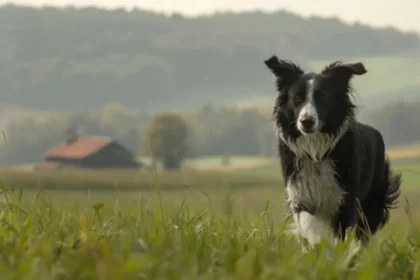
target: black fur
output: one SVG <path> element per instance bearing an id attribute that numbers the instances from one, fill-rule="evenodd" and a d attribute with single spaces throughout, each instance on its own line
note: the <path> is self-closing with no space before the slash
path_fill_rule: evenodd
<path id="1" fill-rule="evenodd" d="M 390 169 L 390 163 L 385 154 L 385 146 L 381 134 L 375 129 L 367 125 L 355 122 L 352 127 L 341 139 L 330 155 L 336 165 L 336 169 L 337 173 L 336 177 L 339 184 L 348 194 L 332 222 L 333 229 L 341 238 L 345 238 L 345 229 L 349 227 L 356 227 L 356 235 L 358 239 L 364 242 L 368 241 L 368 237 L 386 224 L 389 218 L 389 210 L 395 207 L 398 199 L 401 181 L 401 174 L 393 175 Z"/>
<path id="2" fill-rule="evenodd" d="M 401 175 L 391 172 L 390 162 L 386 156 L 384 142 L 380 133 L 374 128 L 356 121 L 355 116 L 355 106 L 351 99 L 352 88 L 350 84 L 351 78 L 355 75 L 364 75 L 367 71 L 362 63 L 348 64 L 340 62 L 335 62 L 329 65 L 320 73 L 306 73 L 298 66 L 292 62 L 278 59 L 275 55 L 264 62 L 277 79 L 276 83 L 279 94 L 274 107 L 273 118 L 280 135 L 278 145 L 284 181 L 292 180 L 299 172 L 299 164 L 300 156 L 296 152 L 290 145 L 296 142 L 299 137 L 307 137 L 297 127 L 298 115 L 308 94 L 308 85 L 312 86 L 313 97 L 319 119 L 323 123 L 318 132 L 333 137 L 341 137 L 320 160 L 331 160 L 335 167 L 335 177 L 339 187 L 346 192 L 345 196 L 338 209 L 330 218 L 331 227 L 336 236 L 345 239 L 345 229 L 351 227 L 356 228 L 356 235 L 358 239 L 364 242 L 368 241 L 368 237 L 386 224 L 389 218 L 389 210 L 395 207 L 400 193 Z M 294 214 L 304 210 L 314 215 L 317 211 L 316 206 L 307 203 L 295 205 L 290 211 Z M 348 128 L 340 135 L 340 129 L 347 120 Z"/>

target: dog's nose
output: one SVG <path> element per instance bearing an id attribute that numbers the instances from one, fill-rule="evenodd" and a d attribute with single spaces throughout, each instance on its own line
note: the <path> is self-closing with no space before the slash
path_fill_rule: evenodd
<path id="1" fill-rule="evenodd" d="M 311 116 L 308 116 L 300 120 L 301 123 L 303 128 L 308 130 L 312 128 L 314 126 L 315 122 L 315 118 Z"/>

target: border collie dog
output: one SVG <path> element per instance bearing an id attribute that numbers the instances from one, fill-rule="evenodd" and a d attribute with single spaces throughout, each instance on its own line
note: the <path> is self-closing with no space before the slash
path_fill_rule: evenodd
<path id="1" fill-rule="evenodd" d="M 296 234 L 306 240 L 311 247 L 325 239 L 332 245 L 339 240 L 346 240 L 346 229 L 355 229 L 356 240 L 363 244 L 367 242 L 370 236 L 385 225 L 389 219 L 389 210 L 395 207 L 400 193 L 401 175 L 392 173 L 389 160 L 386 156 L 382 135 L 372 127 L 358 122 L 355 118 L 355 106 L 351 100 L 352 89 L 350 82 L 353 75 L 364 75 L 367 71 L 362 63 L 346 64 L 340 61 L 332 63 L 319 73 L 306 73 L 295 63 L 272 56 L 264 62 L 275 76 L 278 95 L 275 103 L 273 116 L 279 140 L 279 151 L 283 176 L 286 187 L 286 203 L 294 222 Z"/>

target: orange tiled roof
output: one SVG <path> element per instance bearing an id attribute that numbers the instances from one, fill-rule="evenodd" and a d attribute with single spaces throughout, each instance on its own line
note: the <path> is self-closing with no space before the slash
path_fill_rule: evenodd
<path id="1" fill-rule="evenodd" d="M 65 142 L 61 143 L 46 153 L 45 158 L 59 157 L 61 158 L 78 159 L 83 158 L 99 150 L 105 146 L 112 142 L 112 139 L 105 137 L 79 137 L 74 143 L 68 144 Z"/>

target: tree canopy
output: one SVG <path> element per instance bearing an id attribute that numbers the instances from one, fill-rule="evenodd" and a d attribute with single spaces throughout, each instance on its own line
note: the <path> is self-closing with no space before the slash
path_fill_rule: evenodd
<path id="1" fill-rule="evenodd" d="M 144 134 L 143 150 L 145 154 L 152 157 L 155 162 L 158 161 L 162 163 L 165 169 L 179 169 L 183 161 L 187 156 L 190 148 L 188 142 L 189 130 L 188 125 L 181 115 L 177 114 L 165 113 L 156 116 L 147 128 Z"/>

